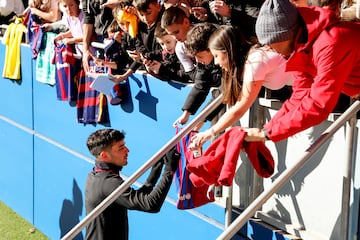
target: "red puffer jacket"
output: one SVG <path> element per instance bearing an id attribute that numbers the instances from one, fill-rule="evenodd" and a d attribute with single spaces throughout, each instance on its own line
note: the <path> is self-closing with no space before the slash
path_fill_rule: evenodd
<path id="1" fill-rule="evenodd" d="M 325 120 L 336 104 L 341 91 L 350 97 L 360 93 L 360 45 L 358 42 L 360 38 L 360 24 L 353 22 L 340 22 L 334 11 L 329 10 L 316 7 L 298 8 L 306 25 L 307 33 L 307 40 L 305 44 L 296 44 L 294 53 L 289 59 L 287 63 L 287 71 L 296 71 L 294 75 L 293 89 L 293 93 L 290 99 L 284 103 L 282 107 L 274 117 L 264 126 L 270 139 L 276 142 L 284 139 L 310 127 L 318 124 Z"/>

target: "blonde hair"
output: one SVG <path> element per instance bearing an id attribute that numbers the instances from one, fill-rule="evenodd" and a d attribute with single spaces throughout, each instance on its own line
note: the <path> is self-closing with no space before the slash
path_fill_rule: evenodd
<path id="1" fill-rule="evenodd" d="M 135 38 L 138 32 L 138 24 L 139 20 L 137 15 L 130 13 L 124 8 L 115 8 L 113 11 L 113 15 L 115 19 L 119 22 L 124 21 L 129 23 L 129 27 L 128 31 L 129 35 L 133 38 Z"/>

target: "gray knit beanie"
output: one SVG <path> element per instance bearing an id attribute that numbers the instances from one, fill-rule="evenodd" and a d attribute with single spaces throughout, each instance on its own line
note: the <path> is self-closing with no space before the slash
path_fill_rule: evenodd
<path id="1" fill-rule="evenodd" d="M 268 44 L 280 42 L 292 39 L 294 38 L 297 32 L 299 24 L 299 14 L 295 6 L 287 0 L 266 0 L 263 4 L 260 10 L 259 15 L 257 19 L 255 28 L 258 41 L 262 44 Z"/>

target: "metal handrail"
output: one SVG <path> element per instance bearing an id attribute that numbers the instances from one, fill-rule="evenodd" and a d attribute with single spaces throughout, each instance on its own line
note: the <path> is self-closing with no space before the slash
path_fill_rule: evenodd
<path id="1" fill-rule="evenodd" d="M 112 203 L 128 188 L 139 178 L 163 156 L 167 152 L 174 146 L 187 134 L 196 126 L 202 121 L 213 111 L 222 103 L 222 94 L 221 94 L 215 99 L 201 111 L 201 113 L 197 116 L 186 126 L 168 142 L 157 152 L 145 163 L 132 175 L 127 179 L 118 187 L 94 209 L 81 221 L 76 225 L 67 233 L 60 240 L 68 240 L 73 239 L 76 235 L 102 212 Z"/>
<path id="2" fill-rule="evenodd" d="M 228 240 L 237 233 L 240 229 L 255 213 L 276 191 L 286 183 L 307 161 L 328 139 L 333 136 L 336 131 L 341 127 L 350 119 L 360 110 L 360 101 L 357 100 L 333 123 L 329 126 L 317 140 L 309 147 L 299 159 L 299 161 L 291 167 L 287 169 L 282 173 L 279 176 L 271 185 L 268 189 L 263 192 L 241 213 L 231 224 L 223 233 L 218 236 L 217 240 Z"/>

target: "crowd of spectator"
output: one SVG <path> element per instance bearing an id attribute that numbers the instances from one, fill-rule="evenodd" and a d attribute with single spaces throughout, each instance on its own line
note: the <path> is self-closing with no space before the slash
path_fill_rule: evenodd
<path id="1" fill-rule="evenodd" d="M 175 119 L 174 124 L 186 124 L 190 116 L 196 113 L 205 100 L 211 88 L 218 88 L 223 94 L 223 103 L 231 106 L 230 111 L 212 128 L 195 136 L 201 145 L 212 136 L 223 131 L 241 117 L 250 107 L 263 87 L 271 89 L 279 89 L 286 86 L 298 85 L 299 79 L 303 79 L 303 70 L 292 62 L 300 63 L 305 57 L 299 53 L 300 49 L 315 47 L 312 43 L 306 43 L 310 39 L 315 42 L 322 32 L 329 31 L 319 26 L 312 37 L 313 26 L 307 22 L 311 11 L 319 12 L 317 21 L 324 25 L 345 25 L 341 19 L 341 9 L 345 4 L 340 0 L 301 0 L 295 1 L 281 0 L 275 1 L 267 10 L 263 0 L 250 1 L 218 0 L 211 1 L 195 0 L 110 0 L 106 1 L 84 0 L 30 0 L 29 2 L 16 4 L 5 1 L 9 10 L 5 11 L 0 7 L 2 16 L 21 16 L 32 15 L 44 32 L 55 32 L 54 41 L 73 46 L 80 63 L 78 71 L 82 76 L 96 69 L 112 73 L 110 79 L 118 84 L 124 83 L 129 76 L 139 69 L 141 69 L 163 81 L 175 81 L 187 84 L 192 84 L 192 88 L 182 107 L 183 114 Z M 314 106 L 319 117 L 317 123 L 332 110 L 340 93 L 346 94 L 350 97 L 357 97 L 356 83 L 346 84 L 345 80 L 337 81 L 345 84 L 345 91 L 339 85 L 334 96 L 316 100 L 312 96 L 310 106 L 330 98 L 333 102 L 326 106 L 326 112 L 322 114 L 319 109 L 326 105 Z M 314 118 L 306 124 L 301 124 L 299 130 L 283 133 L 286 137 L 315 124 Z M 315 70 L 306 76 L 315 82 L 322 77 L 327 81 L 331 77 L 318 76 L 319 70 Z M 261 140 L 265 140 L 265 133 L 271 135 L 272 130 L 263 128 Z M 358 23 L 347 21 L 353 32 L 358 28 Z M 329 62 L 327 71 L 335 71 L 336 67 L 331 67 L 337 58 Z M 258 18 L 261 11 L 270 19 Z M 332 23 L 322 23 L 322 15 Z M 356 63 L 349 71 L 350 77 L 356 67 Z M 102 43 L 101 48 L 93 42 Z M 10 10 L 12 4 L 17 7 Z M 339 41 L 336 36 L 333 41 Z M 271 14 L 277 14 L 276 18 Z"/>

